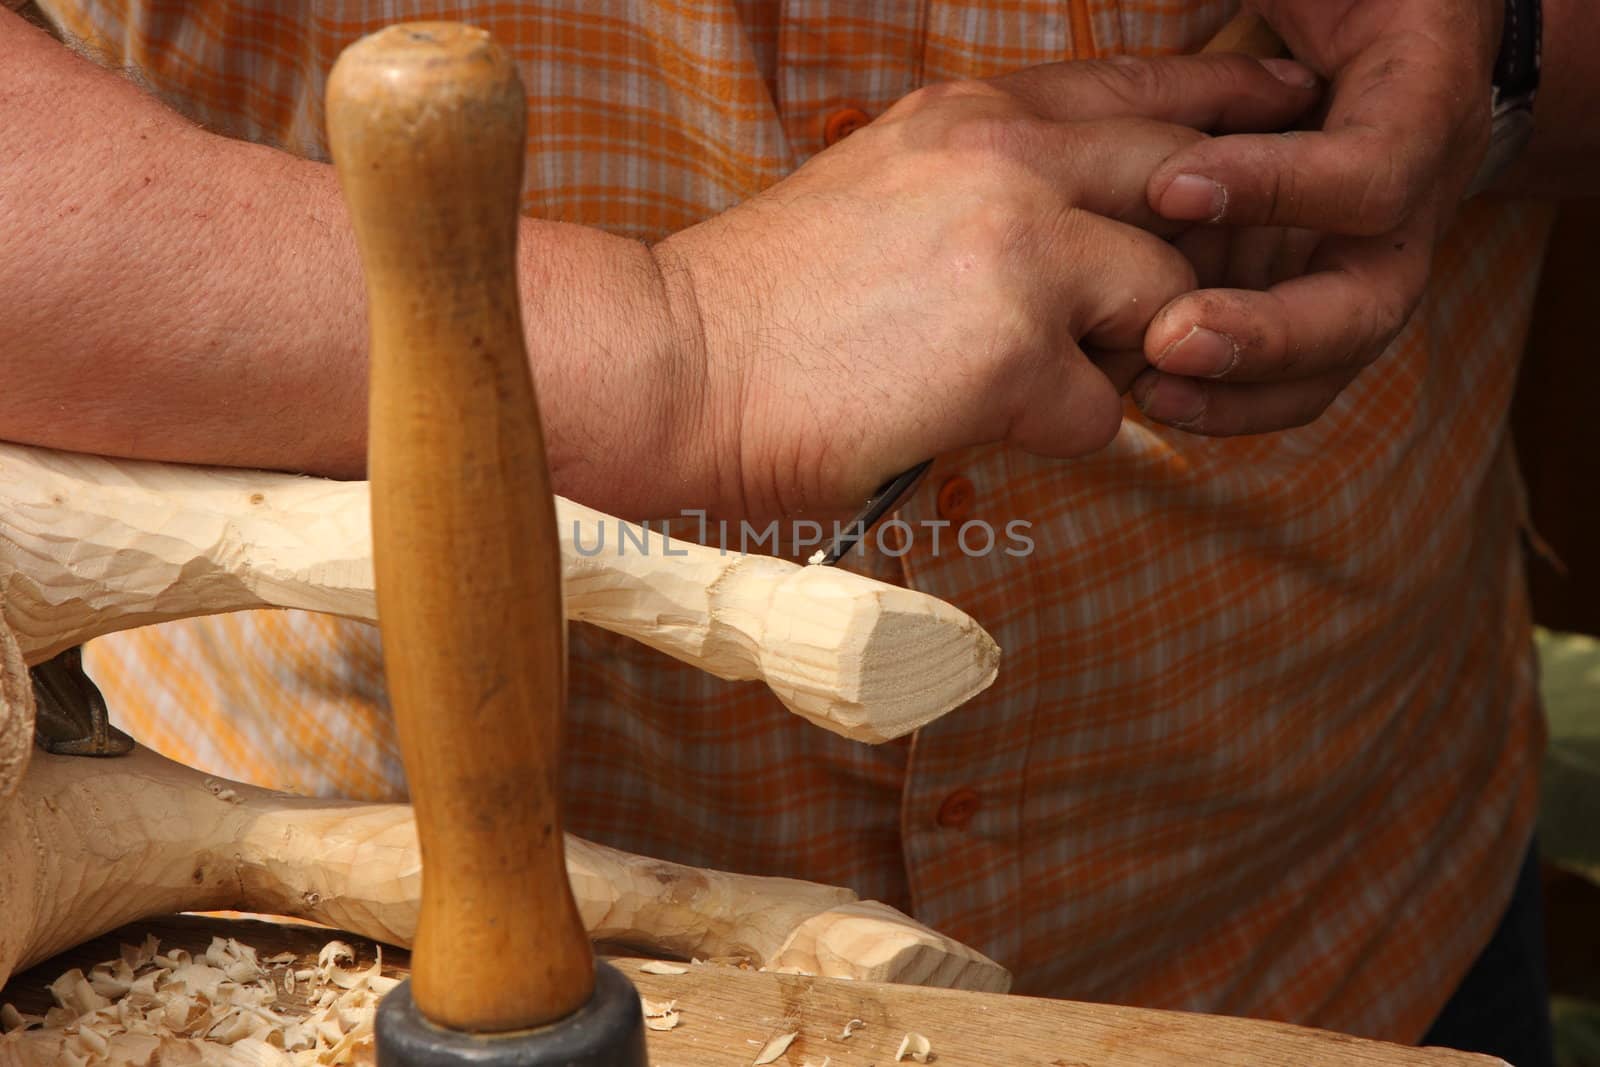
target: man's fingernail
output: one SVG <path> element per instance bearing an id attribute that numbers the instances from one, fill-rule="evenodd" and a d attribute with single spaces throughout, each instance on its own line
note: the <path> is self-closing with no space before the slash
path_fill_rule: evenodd
<path id="1" fill-rule="evenodd" d="M 1206 393 L 1202 386 L 1186 378 L 1147 372 L 1134 386 L 1132 391 L 1135 401 L 1146 416 L 1156 421 L 1183 428 L 1193 425 L 1204 415 L 1207 405 Z"/>
<path id="2" fill-rule="evenodd" d="M 1210 378 L 1221 377 L 1234 368 L 1239 358 L 1238 344 L 1227 335 L 1196 325 L 1186 334 L 1166 348 L 1157 359 L 1154 365 L 1166 373 Z"/>
<path id="3" fill-rule="evenodd" d="M 1266 58 L 1258 60 L 1262 66 L 1279 80 L 1284 83 L 1297 88 L 1307 89 L 1316 87 L 1318 79 L 1313 71 L 1301 64 L 1292 60 L 1280 58 Z"/>
<path id="4" fill-rule="evenodd" d="M 1157 208 L 1161 215 L 1169 219 L 1184 221 L 1219 221 L 1224 213 L 1228 202 L 1225 188 L 1211 179 L 1191 174 L 1181 174 L 1171 181 L 1161 196 Z"/>

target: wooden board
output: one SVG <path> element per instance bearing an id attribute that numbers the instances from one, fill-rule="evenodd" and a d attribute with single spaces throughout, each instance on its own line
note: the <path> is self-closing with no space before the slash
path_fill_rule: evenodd
<path id="1" fill-rule="evenodd" d="M 1324 1064 L 1358 1067 L 1491 1067 L 1501 1061 L 1442 1049 L 1416 1049 L 1276 1023 L 1011 996 L 769 974 L 714 965 L 694 966 L 684 975 L 641 974 L 642 959 L 615 956 L 612 960 L 649 999 L 676 1000 L 682 1021 L 674 1030 L 648 1033 L 653 1067 L 748 1067 L 769 1038 L 795 1030 L 799 1036 L 776 1063 L 796 1067 L 829 1059 L 829 1067 L 888 1067 L 905 1033 L 917 1032 L 930 1039 L 937 1063 L 949 1067 L 1230 1067 L 1313 1067 Z M 256 946 L 263 956 L 293 950 L 309 963 L 327 940 L 335 935 L 355 946 L 360 964 L 370 963 L 376 950 L 372 943 L 313 927 L 194 917 L 177 917 L 127 926 L 16 976 L 0 993 L 23 1011 L 40 1012 L 50 1004 L 44 986 L 70 967 L 84 967 L 115 956 L 120 943 L 136 944 L 152 932 L 166 945 L 203 950 L 212 936 L 231 936 Z M 385 973 L 405 975 L 408 955 L 400 950 L 384 948 Z M 849 1039 L 839 1037 L 850 1019 L 863 1020 Z"/>

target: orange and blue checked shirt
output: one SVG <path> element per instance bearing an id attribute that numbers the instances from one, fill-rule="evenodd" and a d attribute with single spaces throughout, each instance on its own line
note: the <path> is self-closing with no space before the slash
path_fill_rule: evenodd
<path id="1" fill-rule="evenodd" d="M 1020 992 L 1279 1018 L 1408 1042 L 1420 1036 L 1497 923 L 1530 833 L 1542 736 L 1519 551 L 1520 499 L 1505 418 L 1549 218 L 1535 205 L 1468 203 L 1442 245 L 1429 294 L 1392 349 L 1313 425 L 1270 436 L 1210 441 L 1131 418 L 1108 450 L 1074 462 L 1046 461 L 994 446 L 943 457 L 901 517 L 1031 521 L 1032 556 L 933 554 L 922 537 L 900 559 L 877 553 L 851 565 L 945 598 L 977 617 L 1005 651 L 998 683 L 970 704 L 903 742 L 868 748 L 828 734 L 785 712 L 759 684 L 725 684 L 622 639 L 575 624 L 566 777 L 572 829 L 618 847 L 689 863 L 842 884 L 905 909 L 1012 967 Z M 1075 57 L 1195 51 L 1233 11 L 1226 0 L 456 0 L 44 0 L 61 27 L 209 128 L 321 158 L 323 78 L 343 45 L 387 22 L 420 17 L 458 18 L 486 27 L 520 62 L 531 106 L 525 209 L 653 240 L 759 193 L 851 127 L 920 85 Z M 268 613 L 195 621 L 105 640 L 91 664 L 126 727 L 151 744 L 205 770 L 305 791 L 384 797 L 403 789 L 373 629 L 327 617 Z"/>

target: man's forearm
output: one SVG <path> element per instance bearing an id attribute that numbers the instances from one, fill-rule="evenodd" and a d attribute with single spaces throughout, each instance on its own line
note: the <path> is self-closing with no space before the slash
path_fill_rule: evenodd
<path id="1" fill-rule="evenodd" d="M 0 380 L 0 438 L 119 455 L 355 475 L 364 468 L 366 329 L 359 265 L 332 168 L 197 130 L 123 80 L 79 59 L 5 10 L 0 13 L 0 208 Z M 686 445 L 690 421 L 673 416 L 666 390 L 682 396 L 662 283 L 647 248 L 600 232 L 526 220 L 521 238 L 530 345 L 558 489 L 608 509 L 630 513 L 662 512 L 697 501 L 694 472 L 661 468 L 697 451 Z"/>

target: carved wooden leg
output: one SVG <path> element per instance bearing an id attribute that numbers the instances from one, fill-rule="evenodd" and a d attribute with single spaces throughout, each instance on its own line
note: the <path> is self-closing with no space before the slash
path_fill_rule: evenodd
<path id="1" fill-rule="evenodd" d="M 370 620 L 375 618 L 367 485 L 268 473 L 106 459 L 0 443 L 0 588 L 5 590 L 5 614 L 30 664 L 97 635 L 175 618 L 262 607 L 293 607 Z M 833 568 L 810 567 L 673 540 L 557 497 L 566 614 L 640 641 L 722 678 L 764 680 L 788 709 L 833 732 L 872 743 L 900 736 L 963 704 L 994 681 L 1000 651 L 972 618 L 936 598 Z"/>
<path id="2" fill-rule="evenodd" d="M 290 915 L 322 922 L 380 941 L 408 947 L 415 927 L 421 874 L 410 807 L 300 798 L 212 778 L 140 748 L 129 756 L 100 760 L 36 753 L 15 795 L 0 803 L 0 983 L 19 970 L 126 922 L 176 911 L 233 909 Z M 568 870 L 590 936 L 685 958 L 744 957 L 769 970 L 995 991 L 1007 989 L 1010 976 L 997 963 L 882 904 L 860 901 L 848 890 L 788 879 L 747 876 L 688 867 L 635 856 L 568 837 Z"/>

